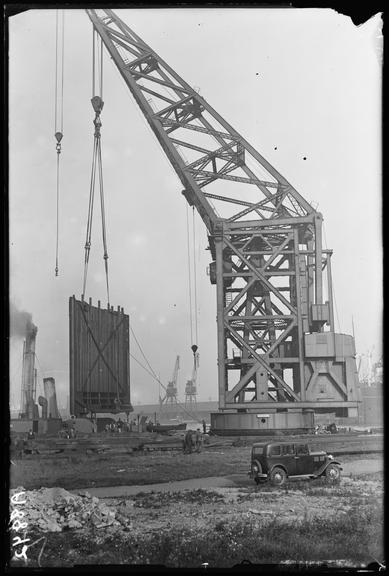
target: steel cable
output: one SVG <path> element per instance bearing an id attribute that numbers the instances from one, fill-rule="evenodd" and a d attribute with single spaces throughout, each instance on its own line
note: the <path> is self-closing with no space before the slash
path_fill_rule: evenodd
<path id="1" fill-rule="evenodd" d="M 60 32 L 60 23 L 59 12 L 57 9 L 56 14 L 56 31 L 55 54 L 55 87 L 54 126 L 54 133 L 56 140 L 56 147 L 57 157 L 56 170 L 57 174 L 56 183 L 56 232 L 55 265 L 55 276 L 58 276 L 59 266 L 59 210 L 60 188 L 60 164 L 59 160 L 61 151 L 61 143 L 63 136 L 63 110 L 64 88 L 64 48 L 65 50 L 64 38 L 65 34 L 64 29 L 64 12 L 62 9 L 62 23 Z M 60 89 L 60 95 L 58 93 Z"/>
<path id="2" fill-rule="evenodd" d="M 156 374 L 148 360 L 131 326 L 130 325 L 130 330 L 142 355 L 146 362 L 150 370 L 149 370 L 144 366 L 129 352 L 130 357 L 134 359 L 149 375 L 153 377 L 166 392 L 167 388 L 160 380 L 156 375 Z M 200 420 L 194 415 L 188 411 L 184 407 L 177 399 L 177 403 L 182 409 L 185 412 L 194 420 L 200 423 Z"/>
<path id="3" fill-rule="evenodd" d="M 191 270 L 190 244 L 189 220 L 188 208 L 188 204 L 186 202 L 186 210 L 187 232 L 187 248 L 188 270 L 188 282 L 189 302 L 189 306 L 190 328 L 190 342 L 193 343 L 193 332 L 192 309 L 192 293 Z"/>
<path id="4" fill-rule="evenodd" d="M 194 283 L 194 309 L 195 331 L 195 344 L 198 345 L 198 317 L 197 294 L 197 282 L 196 259 L 196 245 L 195 222 L 195 210 L 193 206 L 192 210 L 193 230 L 193 261 Z"/>
<path id="5" fill-rule="evenodd" d="M 104 190 L 101 145 L 101 136 L 100 131 L 101 125 L 100 114 L 104 104 L 102 100 L 103 84 L 103 44 L 101 39 L 100 47 L 96 49 L 95 32 L 93 29 L 92 40 L 92 56 L 93 60 L 92 65 L 92 104 L 96 113 L 94 121 L 95 128 L 92 161 L 92 166 L 89 201 L 86 237 L 85 248 L 84 274 L 83 287 L 83 297 L 85 294 L 92 234 L 93 211 L 94 205 L 94 197 L 96 181 L 96 173 L 99 180 L 99 184 L 101 215 L 103 250 L 103 255 L 105 271 L 107 295 L 108 307 L 110 302 L 107 238 L 107 230 L 105 212 Z M 96 85 L 96 69 L 98 74 L 97 82 L 100 94 L 98 98 L 95 93 Z"/>

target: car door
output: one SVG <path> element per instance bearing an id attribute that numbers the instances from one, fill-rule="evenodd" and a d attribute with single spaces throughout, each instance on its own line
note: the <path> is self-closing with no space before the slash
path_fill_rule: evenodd
<path id="1" fill-rule="evenodd" d="M 289 476 L 296 475 L 296 463 L 294 445 L 292 444 L 281 444 L 281 454 L 279 458 L 279 462 L 283 464 L 286 469 Z"/>
<path id="2" fill-rule="evenodd" d="M 304 444 L 296 444 L 295 449 L 296 475 L 300 475 L 309 474 L 313 472 L 312 460 L 313 460 L 309 453 L 308 445 Z"/>

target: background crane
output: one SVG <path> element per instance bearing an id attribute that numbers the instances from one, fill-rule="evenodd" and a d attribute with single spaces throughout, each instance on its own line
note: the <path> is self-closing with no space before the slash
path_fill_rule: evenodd
<path id="1" fill-rule="evenodd" d="M 164 396 L 159 398 L 160 406 L 161 408 L 164 403 L 177 404 L 177 383 L 179 367 L 179 363 L 180 357 L 177 355 L 173 372 L 172 378 L 169 382 L 166 388 Z"/>
<path id="2" fill-rule="evenodd" d="M 303 410 L 332 411 L 338 416 L 357 415 L 358 393 L 354 340 L 350 335 L 335 334 L 334 323 L 331 266 L 332 251 L 322 249 L 322 217 L 272 165 L 264 158 L 192 88 L 111 10 L 86 10 L 92 23 L 181 181 L 185 198 L 199 213 L 207 229 L 211 255 L 210 278 L 217 291 L 218 380 L 220 411 L 233 410 L 246 413 L 248 423 L 256 412 L 283 412 L 292 409 L 303 417 Z M 222 426 L 229 426 L 227 413 Z M 214 423 L 216 427 L 219 415 L 215 415 Z"/>
<path id="3" fill-rule="evenodd" d="M 193 357 L 193 365 L 191 379 L 187 381 L 185 388 L 185 405 L 189 405 L 195 407 L 196 407 L 197 403 L 197 378 L 199 363 L 199 353 L 194 350 Z"/>

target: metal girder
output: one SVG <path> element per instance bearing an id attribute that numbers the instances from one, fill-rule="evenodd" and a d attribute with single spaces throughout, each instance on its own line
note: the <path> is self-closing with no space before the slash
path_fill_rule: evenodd
<path id="1" fill-rule="evenodd" d="M 292 403 L 290 402 L 270 401 L 260 402 L 253 401 L 247 402 L 242 402 L 226 403 L 223 410 L 234 410 L 245 409 L 251 411 L 264 411 L 278 409 L 312 409 L 314 410 L 318 408 L 332 410 L 330 409 L 343 408 L 358 408 L 359 402 L 357 401 L 336 401 L 325 400 L 321 401 L 301 401 Z"/>
<path id="2" fill-rule="evenodd" d="M 321 237 L 322 217 L 272 165 L 262 156 L 152 49 L 109 9 L 88 9 L 87 13 L 184 187 L 183 194 L 190 205 L 195 206 L 206 226 L 213 260 L 210 269 L 211 282 L 216 284 L 217 300 L 218 378 L 220 408 L 268 408 L 269 404 L 278 407 L 315 407 L 315 402 L 307 401 L 310 391 L 304 345 L 304 333 L 322 333 L 325 322 L 333 332 L 333 308 L 330 259 L 331 251 L 323 250 Z M 329 368 L 327 375 L 335 390 L 343 395 L 344 401 L 333 404 L 317 400 L 317 407 L 355 407 L 355 402 L 348 402 L 348 383 Z M 323 275 L 327 274 L 328 314 L 326 318 L 327 303 L 323 303 Z M 267 402 L 261 402 L 256 396 L 265 395 L 267 389 Z M 250 400 L 245 400 L 245 393 L 255 394 Z"/>
<path id="3" fill-rule="evenodd" d="M 184 186 L 189 187 L 195 192 L 197 209 L 201 206 L 201 214 L 208 229 L 212 229 L 212 224 L 216 221 L 217 216 L 190 172 L 184 159 L 176 149 L 166 129 L 172 127 L 176 129 L 184 128 L 181 141 L 191 134 L 190 142 L 196 145 L 196 132 L 200 132 L 209 136 L 209 146 L 207 154 L 213 154 L 215 140 L 222 147 L 228 147 L 232 141 L 238 143 L 242 152 L 230 168 L 228 175 L 224 174 L 222 166 L 215 172 L 202 171 L 212 179 L 201 187 L 211 185 L 215 177 L 226 179 L 244 185 L 256 184 L 259 202 L 264 193 L 269 199 L 274 195 L 273 188 L 278 191 L 281 186 L 288 189 L 288 193 L 299 208 L 302 214 L 313 214 L 314 210 L 283 176 L 264 158 L 236 131 L 190 86 L 152 49 L 109 9 L 96 10 L 86 9 L 89 17 L 150 125 L 164 149 Z M 245 156 L 250 156 L 251 164 L 257 166 L 261 173 L 268 174 L 268 178 L 259 178 L 246 164 Z M 192 105 L 196 110 L 195 114 L 190 114 L 182 118 L 173 115 L 179 110 L 183 111 L 187 105 Z M 151 104 L 143 95 L 143 87 L 153 91 Z M 140 71 L 140 66 L 152 57 L 153 65 Z M 167 95 L 173 102 L 167 106 L 162 106 L 158 94 L 164 101 Z M 240 168 L 246 172 L 247 178 L 233 173 Z M 292 215 L 292 207 L 283 206 L 283 213 Z M 238 199 L 241 193 L 237 190 Z M 198 177 L 201 171 L 197 171 Z"/>

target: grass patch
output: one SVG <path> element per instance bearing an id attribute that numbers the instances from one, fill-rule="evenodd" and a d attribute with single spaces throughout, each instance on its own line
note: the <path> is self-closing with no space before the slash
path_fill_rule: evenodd
<path id="1" fill-rule="evenodd" d="M 205 452 L 185 455 L 180 452 L 171 452 L 143 454 L 122 454 L 74 456 L 67 458 L 36 458 L 17 460 L 16 465 L 12 465 L 10 471 L 11 488 L 23 485 L 26 489 L 36 489 L 42 486 L 49 487 L 60 486 L 68 490 L 83 488 L 125 485 L 136 485 L 157 483 L 211 476 L 223 476 L 242 471 L 248 471 L 250 459 L 250 447 L 229 447 L 226 453 L 219 453 Z M 125 469 L 124 473 L 118 473 L 117 469 Z"/>

